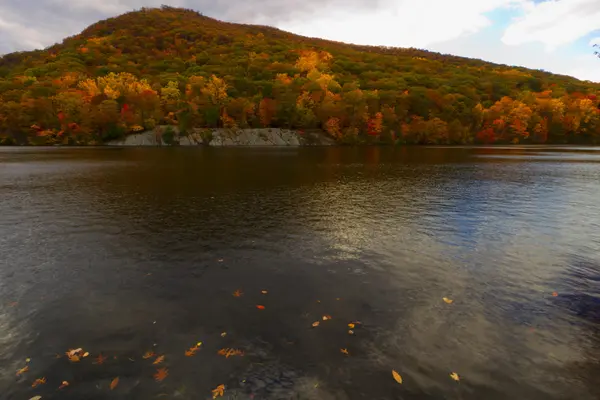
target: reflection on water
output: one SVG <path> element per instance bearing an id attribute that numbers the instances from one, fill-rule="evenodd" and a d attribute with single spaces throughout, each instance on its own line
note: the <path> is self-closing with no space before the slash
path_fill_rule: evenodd
<path id="1" fill-rule="evenodd" d="M 163 398 L 211 398 L 211 390 L 224 383 L 226 398 L 251 399 L 509 399 L 594 399 L 600 396 L 597 380 L 600 370 L 600 152 L 586 148 L 370 148 L 308 149 L 0 149 L 0 363 L 0 392 L 10 400 L 42 395 L 44 399 Z M 74 347 L 110 356 L 106 364 L 94 365 L 91 358 L 75 364 L 54 356 Z M 170 375 L 159 384 L 151 378 L 157 369 L 140 355 L 151 349 L 163 355 Z M 228 347 L 245 350 L 244 357 L 223 358 L 216 351 Z M 202 340 L 202 351 L 188 358 L 183 351 Z M 14 374 L 31 357 L 30 371 L 19 378 Z M 404 384 L 399 386 L 391 377 L 392 368 L 403 374 Z M 46 375 L 48 383 L 32 390 L 33 379 Z M 350 336 L 347 323 L 357 320 L 362 322 Z M 112 393 L 107 386 L 118 375 L 120 384 Z M 334 318 L 311 328 L 326 313 Z M 454 371 L 463 378 L 457 384 L 448 375 Z M 71 383 L 67 389 L 57 390 L 63 379 Z M 245 293 L 240 297 L 231 296 L 237 288 Z M 443 303 L 442 297 L 453 298 L 454 304 Z"/>

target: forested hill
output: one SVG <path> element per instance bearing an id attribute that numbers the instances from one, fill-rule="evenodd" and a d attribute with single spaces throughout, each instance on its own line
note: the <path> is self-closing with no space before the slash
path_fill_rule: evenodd
<path id="1" fill-rule="evenodd" d="M 297 129 L 322 129 L 342 143 L 455 144 L 488 143 L 600 143 L 599 85 L 541 71 L 506 66 L 414 49 L 360 46 L 303 37 L 269 27 L 226 23 L 209 18 L 191 10 L 163 7 L 159 9 L 144 9 L 96 23 L 79 34 L 44 50 L 9 54 L 0 58 L 0 143 L 62 144 L 94 144 L 161 125 L 176 125 L 183 134 L 199 128 L 283 127 Z"/>

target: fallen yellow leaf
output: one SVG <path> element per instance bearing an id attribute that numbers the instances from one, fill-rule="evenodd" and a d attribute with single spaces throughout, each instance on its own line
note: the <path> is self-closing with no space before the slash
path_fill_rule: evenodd
<path id="1" fill-rule="evenodd" d="M 347 349 L 345 348 L 340 349 L 341 352 L 346 355 L 349 355 L 349 353 Z"/>
<path id="2" fill-rule="evenodd" d="M 62 389 L 68 386 L 69 386 L 69 382 L 67 381 L 62 381 L 62 383 L 59 387 L 59 389 Z"/>
<path id="3" fill-rule="evenodd" d="M 451 378 L 456 381 L 460 381 L 460 378 L 458 374 L 454 372 L 453 371 L 450 375 Z"/>
<path id="4" fill-rule="evenodd" d="M 24 373 L 28 371 L 30 367 L 26 366 L 25 367 L 20 369 L 16 372 L 16 376 L 19 376 Z"/>
<path id="5" fill-rule="evenodd" d="M 83 349 L 82 348 L 78 348 L 76 349 L 71 349 L 66 352 L 66 355 L 69 357 L 71 357 L 78 354 L 79 353 L 83 351 Z"/>
<path id="6" fill-rule="evenodd" d="M 35 396 L 29 399 L 30 400 L 40 400 L 43 398 L 40 396 Z"/>
<path id="7" fill-rule="evenodd" d="M 333 318 L 329 315 L 325 315 L 322 317 L 323 321 L 331 320 Z"/>
<path id="8" fill-rule="evenodd" d="M 348 326 L 350 329 L 354 329 L 355 328 L 355 324 L 353 323 L 349 323 Z"/>
<path id="9" fill-rule="evenodd" d="M 443 300 L 445 302 L 448 304 L 452 304 L 453 302 L 453 300 L 446 297 L 444 297 Z"/>
<path id="10" fill-rule="evenodd" d="M 348 332 L 351 336 L 352 334 L 353 336 L 354 332 L 353 330 L 349 330 Z"/>
<path id="11" fill-rule="evenodd" d="M 117 386 L 119 382 L 119 377 L 117 377 L 113 379 L 110 384 L 110 390 L 114 390 Z"/>
<path id="12" fill-rule="evenodd" d="M 402 377 L 394 370 L 392 370 L 392 375 L 394 379 L 395 380 L 400 384 L 402 384 Z"/>
<path id="13" fill-rule="evenodd" d="M 158 357 L 157 357 L 155 361 L 154 360 L 153 365 L 156 365 L 162 363 L 164 361 L 165 357 L 166 356 L 162 355 Z"/>
<path id="14" fill-rule="evenodd" d="M 321 322 L 317 321 L 313 323 L 312 326 L 313 327 L 317 327 L 321 324 L 319 323 Z"/>
<path id="15" fill-rule="evenodd" d="M 45 384 L 46 382 L 46 378 L 44 377 L 36 379 L 33 383 L 32 386 L 34 388 L 41 384 Z"/>
<path id="16" fill-rule="evenodd" d="M 89 352 L 85 352 L 82 357 L 84 358 L 89 356 Z"/>
<path id="17" fill-rule="evenodd" d="M 269 293 L 265 290 L 262 290 L 261 292 L 262 294 L 266 294 Z"/>
<path id="18" fill-rule="evenodd" d="M 225 386 L 222 384 L 213 389 L 212 391 L 213 395 L 213 399 L 215 399 L 220 396 L 222 397 L 224 394 Z"/>
<path id="19" fill-rule="evenodd" d="M 30 358 L 26 358 L 26 363 L 28 363 L 32 360 Z"/>
<path id="20" fill-rule="evenodd" d="M 158 382 L 159 382 L 165 379 L 168 375 L 168 369 L 166 368 L 161 368 L 157 370 L 157 371 L 154 375 L 154 379 Z"/>
<path id="21" fill-rule="evenodd" d="M 224 337 L 228 334 L 226 332 L 222 332 L 221 335 L 221 337 Z"/>

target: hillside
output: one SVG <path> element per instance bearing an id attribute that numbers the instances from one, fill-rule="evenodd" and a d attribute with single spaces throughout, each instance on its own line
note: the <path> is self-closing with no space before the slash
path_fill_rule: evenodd
<path id="1" fill-rule="evenodd" d="M 57 144 L 96 144 L 161 125 L 176 125 L 182 133 L 201 128 L 246 128 L 277 127 L 295 129 L 322 129 L 341 143 L 454 144 L 489 143 L 600 143 L 599 85 L 564 76 L 413 49 L 359 46 L 299 36 L 270 27 L 236 24 L 218 21 L 189 10 L 163 7 L 159 9 L 144 9 L 96 23 L 79 34 L 44 50 L 9 54 L 0 58 L 0 143 Z"/>

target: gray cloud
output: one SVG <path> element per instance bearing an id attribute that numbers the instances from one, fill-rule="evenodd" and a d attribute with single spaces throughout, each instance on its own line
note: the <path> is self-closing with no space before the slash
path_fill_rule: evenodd
<path id="1" fill-rule="evenodd" d="M 142 7 L 156 7 L 162 4 L 193 9 L 208 16 L 233 22 L 254 23 L 274 26 L 289 21 L 300 22 L 315 15 L 323 16 L 338 10 L 360 12 L 381 7 L 392 0 L 170 0 L 1 0 L 0 5 L 0 54 L 11 52 L 45 47 L 60 41 L 65 37 L 76 34 L 94 22 Z"/>

